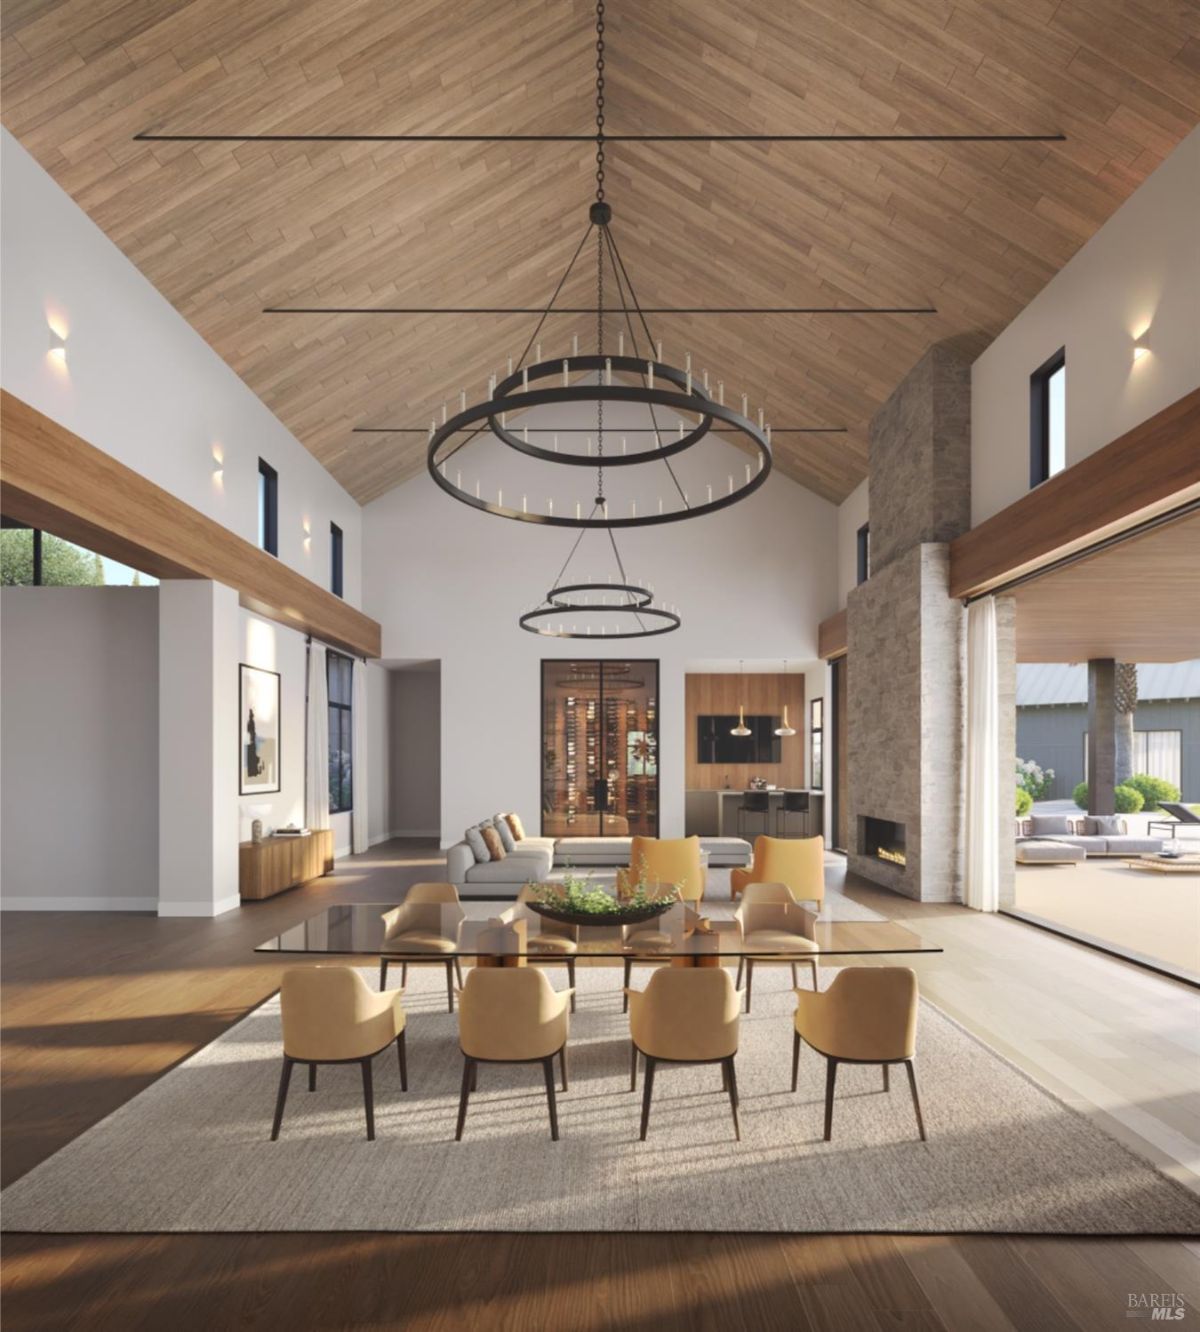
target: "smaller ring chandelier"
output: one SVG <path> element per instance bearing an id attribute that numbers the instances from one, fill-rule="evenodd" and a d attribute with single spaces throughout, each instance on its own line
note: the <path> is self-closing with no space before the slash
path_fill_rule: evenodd
<path id="1" fill-rule="evenodd" d="M 681 625 L 676 609 L 656 602 L 651 588 L 626 576 L 613 529 L 654 526 L 716 513 L 751 495 L 764 484 L 772 468 L 771 429 L 761 408 L 753 421 L 745 393 L 739 411 L 726 403 L 723 381 L 712 391 L 707 371 L 694 376 L 689 353 L 682 369 L 664 362 L 661 342 L 654 340 L 611 231 L 612 209 L 605 197 L 604 70 L 604 2 L 599 0 L 596 23 L 596 191 L 586 230 L 517 362 L 510 359 L 504 377 L 490 376 L 486 399 L 469 405 L 465 388 L 454 413 L 443 403 L 440 422 L 430 422 L 426 469 L 436 484 L 455 499 L 485 513 L 529 524 L 579 529 L 580 537 L 543 600 L 520 616 L 521 628 L 553 637 L 646 637 L 670 632 Z M 592 233 L 596 242 L 596 344 L 594 353 L 581 353 L 575 336 L 570 355 L 543 357 L 539 336 Z M 593 581 L 566 575 L 582 537 L 589 531 L 606 532 L 617 565 L 614 576 Z M 615 352 L 605 344 L 605 270 L 612 274 L 618 297 L 616 314 L 625 316 Z M 716 445 L 721 467 L 695 481 L 696 448 L 709 438 Z M 595 469 L 595 485 L 579 488 L 580 468 Z M 565 479 L 574 481 L 575 490 L 565 497 L 552 492 Z M 580 407 L 594 410 L 594 426 L 581 424 Z M 565 417 L 558 424 L 545 425 L 545 409 Z M 618 481 L 617 496 L 606 492 L 606 480 Z M 686 462 L 694 469 L 691 478 L 676 471 Z M 585 450 L 577 445 L 587 429 Z"/>

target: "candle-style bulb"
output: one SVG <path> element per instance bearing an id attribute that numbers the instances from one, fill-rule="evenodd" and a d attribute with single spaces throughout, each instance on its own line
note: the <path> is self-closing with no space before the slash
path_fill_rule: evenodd
<path id="1" fill-rule="evenodd" d="M 741 398 L 741 413 L 744 417 L 748 415 L 748 396 L 746 393 L 742 393 Z"/>
<path id="2" fill-rule="evenodd" d="M 724 405 L 724 388 L 723 381 L 718 381 L 718 386 L 717 390 L 718 402 L 720 405 Z"/>
<path id="3" fill-rule="evenodd" d="M 618 356 L 624 357 L 624 332 L 619 330 L 618 337 Z"/>
<path id="4" fill-rule="evenodd" d="M 514 368 L 512 355 L 507 358 L 507 373 L 510 378 L 513 373 L 513 368 Z"/>
<path id="5" fill-rule="evenodd" d="M 535 346 L 535 362 L 540 362 L 542 358 L 542 345 L 539 341 Z"/>
<path id="6" fill-rule="evenodd" d="M 647 376 L 648 388 L 653 389 L 654 387 L 654 368 L 653 363 L 648 361 L 647 364 Z"/>
<path id="7" fill-rule="evenodd" d="M 760 406 L 758 410 L 758 422 L 760 430 L 764 429 L 765 419 L 765 415 L 763 407 Z"/>
<path id="8" fill-rule="evenodd" d="M 610 387 L 612 383 L 612 363 L 611 358 L 606 358 L 605 363 L 605 384 Z"/>
<path id="9" fill-rule="evenodd" d="M 467 402 L 467 394 L 464 387 L 460 392 L 459 407 L 459 411 L 462 412 L 466 410 Z"/>
<path id="10" fill-rule="evenodd" d="M 568 386 L 569 380 L 569 363 L 567 359 L 562 360 L 562 384 L 564 388 Z"/>
<path id="11" fill-rule="evenodd" d="M 655 342 L 655 350 L 656 354 L 655 358 L 658 363 L 662 363 L 663 360 L 662 345 L 661 339 Z"/>
<path id="12" fill-rule="evenodd" d="M 447 403 L 444 400 L 441 407 L 441 416 L 442 424 L 446 423 L 448 415 Z"/>
<path id="13" fill-rule="evenodd" d="M 578 357 L 579 353 L 579 343 L 578 334 L 573 335 L 572 344 L 572 357 Z"/>

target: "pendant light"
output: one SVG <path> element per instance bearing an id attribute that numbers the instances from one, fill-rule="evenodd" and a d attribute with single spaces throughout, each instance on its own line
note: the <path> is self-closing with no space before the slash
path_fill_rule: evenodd
<path id="1" fill-rule="evenodd" d="M 785 658 L 783 668 L 784 683 L 783 688 L 784 697 L 782 726 L 775 728 L 774 735 L 781 737 L 793 737 L 797 732 L 789 725 L 787 696 L 786 691 L 787 662 Z"/>
<path id="2" fill-rule="evenodd" d="M 741 738 L 747 737 L 752 734 L 751 729 L 745 725 L 744 702 L 739 702 L 739 717 L 737 726 L 731 729 L 730 735 Z M 739 665 L 742 687 L 740 693 L 744 700 L 744 660 L 740 660 Z"/>

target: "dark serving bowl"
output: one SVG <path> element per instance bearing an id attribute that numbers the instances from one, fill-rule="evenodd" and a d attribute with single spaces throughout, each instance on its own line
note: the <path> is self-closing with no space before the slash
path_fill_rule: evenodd
<path id="1" fill-rule="evenodd" d="M 675 905 L 675 900 L 666 900 L 639 907 L 623 906 L 614 898 L 612 909 L 601 912 L 576 911 L 566 907 L 562 907 L 530 901 L 526 903 L 530 910 L 548 919 L 564 924 L 588 926 L 605 926 L 641 923 L 661 916 Z"/>

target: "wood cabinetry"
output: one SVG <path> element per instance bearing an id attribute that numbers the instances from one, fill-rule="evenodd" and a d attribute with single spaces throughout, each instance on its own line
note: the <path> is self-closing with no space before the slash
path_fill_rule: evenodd
<path id="1" fill-rule="evenodd" d="M 242 842 L 239 848 L 239 874 L 240 894 L 243 900 L 259 900 L 270 897 L 330 872 L 333 867 L 333 833 L 330 828 L 294 836 L 275 836 L 258 843 Z"/>

